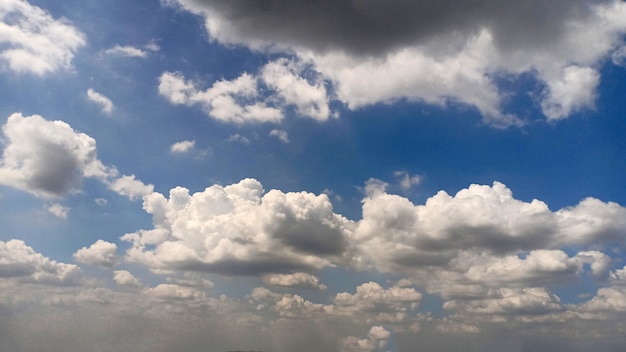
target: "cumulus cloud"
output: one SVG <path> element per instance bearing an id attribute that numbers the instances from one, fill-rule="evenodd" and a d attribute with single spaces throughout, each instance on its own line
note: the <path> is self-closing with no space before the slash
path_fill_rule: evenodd
<path id="1" fill-rule="evenodd" d="M 140 199 L 152 193 L 154 188 L 153 184 L 144 184 L 141 180 L 136 179 L 134 175 L 125 175 L 114 179 L 115 180 L 107 181 L 109 188 L 119 194 L 127 197 L 132 200 Z"/>
<path id="2" fill-rule="evenodd" d="M 249 145 L 251 143 L 249 139 L 246 137 L 239 134 L 232 134 L 234 135 L 230 135 L 228 139 L 225 140 L 228 142 L 237 142 L 245 145 Z"/>
<path id="3" fill-rule="evenodd" d="M 98 240 L 89 247 L 84 247 L 80 249 L 73 255 L 74 259 L 82 263 L 98 266 L 106 268 L 111 268 L 117 265 L 119 260 L 117 254 L 117 245 L 103 240 Z"/>
<path id="4" fill-rule="evenodd" d="M 101 107 L 103 113 L 110 115 L 113 113 L 114 106 L 111 100 L 107 97 L 95 91 L 90 87 L 87 91 L 87 96 L 89 100 L 95 103 Z"/>
<path id="5" fill-rule="evenodd" d="M 615 51 L 618 63 L 622 37 L 626 30 L 626 4 L 617 0 L 604 0 L 592 2 L 561 0 L 547 4 L 541 1 L 520 3 L 457 1 L 452 5 L 435 1 L 421 1 L 397 0 L 389 2 L 344 0 L 314 4 L 306 1 L 273 1 L 252 4 L 244 1 L 176 0 L 182 7 L 204 17 L 206 28 L 211 38 L 225 44 L 244 45 L 255 50 L 294 53 L 333 85 L 338 99 L 353 109 L 376 103 L 405 99 L 441 105 L 460 102 L 475 106 L 483 116 L 484 121 L 496 127 L 520 125 L 524 122 L 502 110 L 502 100 L 508 93 L 500 90 L 496 82 L 499 75 L 518 75 L 528 72 L 547 87 L 539 104 L 549 120 L 562 119 L 582 109 L 593 108 L 599 79 L 598 66 Z M 281 85 L 302 88 L 291 90 L 313 93 L 312 86 L 300 86 L 303 75 L 283 65 L 279 76 L 284 77 Z M 289 95 L 296 100 L 299 92 Z"/>
<path id="6" fill-rule="evenodd" d="M 284 193 L 275 189 L 265 193 L 260 183 L 253 179 L 245 179 L 238 183 L 227 186 L 214 185 L 191 195 L 187 189 L 178 187 L 171 190 L 168 199 L 156 192 L 144 198 L 144 209 L 153 216 L 154 230 L 127 234 L 122 238 L 132 243 L 132 248 L 127 251 L 127 259 L 145 264 L 153 268 L 175 268 L 189 270 L 200 270 L 230 274 L 254 275 L 264 273 L 278 273 L 294 270 L 314 270 L 335 265 L 342 257 L 347 245 L 346 235 L 353 223 L 331 211 L 332 206 L 327 196 L 308 193 Z M 153 231 L 159 231 L 159 236 L 154 238 Z M 152 243 L 153 248 L 147 247 L 146 242 Z"/>
<path id="7" fill-rule="evenodd" d="M 167 99 L 172 104 L 191 106 L 200 104 L 209 115 L 219 121 L 240 124 L 248 122 L 268 122 L 279 123 L 284 117 L 280 110 L 266 105 L 264 102 L 258 101 L 258 93 L 255 79 L 250 74 L 244 74 L 231 81 L 222 80 L 214 83 L 212 87 L 204 91 L 198 90 L 195 83 L 188 81 L 179 73 L 164 72 L 160 78 L 159 93 Z"/>
<path id="8" fill-rule="evenodd" d="M 326 286 L 320 283 L 318 278 L 310 274 L 306 273 L 298 272 L 300 273 L 286 274 L 273 274 L 267 275 L 263 277 L 263 281 L 267 284 L 275 286 L 302 288 L 322 290 L 326 290 L 328 288 Z"/>
<path id="9" fill-rule="evenodd" d="M 369 253 L 368 257 L 376 263 L 379 269 L 388 270 L 434 265 L 444 266 L 462 250 L 476 250 L 496 254 L 578 245 L 615 241 L 623 232 L 626 209 L 614 203 L 607 203 L 591 198 L 584 200 L 577 206 L 552 212 L 544 202 L 535 199 L 530 202 L 525 202 L 515 199 L 510 189 L 496 181 L 492 186 L 472 185 L 452 196 L 443 191 L 428 199 L 424 205 L 413 205 L 408 199 L 378 191 L 365 198 L 363 205 L 363 218 L 359 223 L 354 237 L 361 243 L 362 253 Z"/>
<path id="10" fill-rule="evenodd" d="M 79 283 L 82 275 L 78 266 L 70 264 L 59 263 L 46 257 L 41 254 L 36 252 L 24 242 L 20 240 L 13 239 L 6 242 L 0 241 L 0 277 L 7 279 L 14 279 L 25 282 L 35 283 L 49 285 L 75 285 Z"/>
<path id="11" fill-rule="evenodd" d="M 220 121 L 238 124 L 259 122 L 280 123 L 284 117 L 283 111 L 289 107 L 294 107 L 298 115 L 311 118 L 320 121 L 324 121 L 336 115 L 331 113 L 329 106 L 329 98 L 322 78 L 317 78 L 311 82 L 300 75 L 312 70 L 300 61 L 289 61 L 285 59 L 279 59 L 263 66 L 257 76 L 245 73 L 233 80 L 220 80 L 204 91 L 199 89 L 197 83 L 185 79 L 180 73 L 165 72 L 160 76 L 159 93 L 173 104 L 190 106 L 201 105 L 208 115 Z"/>
<path id="12" fill-rule="evenodd" d="M 152 192 L 153 186 L 145 184 L 133 176 L 118 176 L 118 171 L 113 167 L 105 166 L 97 157 L 96 141 L 88 135 L 73 130 L 71 126 L 62 121 L 49 121 L 38 115 L 24 117 L 21 113 L 15 113 L 7 118 L 7 123 L 1 127 L 6 140 L 0 164 L 0 183 L 45 198 L 58 198 L 70 193 L 78 192 L 83 178 L 94 178 L 100 180 L 112 190 L 131 199 L 139 198 Z"/>
<path id="13" fill-rule="evenodd" d="M 372 326 L 369 331 L 367 338 L 359 339 L 358 337 L 350 336 L 340 340 L 341 351 L 344 352 L 356 351 L 361 352 L 381 350 L 386 347 L 391 337 L 391 332 L 382 326 Z"/>
<path id="14" fill-rule="evenodd" d="M 27 72 L 40 75 L 70 68 L 75 52 L 86 43 L 84 34 L 74 27 L 65 19 L 54 19 L 50 14 L 38 7 L 34 6 L 23 0 L 5 0 L 0 7 L 0 63 L 7 66 L 10 70 L 18 72 Z"/>
<path id="15" fill-rule="evenodd" d="M 171 144 L 170 151 L 172 153 L 176 153 L 176 154 L 189 152 L 191 150 L 195 147 L 195 140 L 182 140 L 184 141 L 177 142 L 172 145 Z"/>
<path id="16" fill-rule="evenodd" d="M 59 218 L 63 219 L 67 219 L 70 209 L 70 208 L 62 206 L 61 204 L 55 203 L 53 204 L 52 204 L 46 208 L 50 213 Z"/>
<path id="17" fill-rule="evenodd" d="M 291 61 L 284 59 L 279 59 L 264 66 L 261 70 L 261 78 L 267 86 L 276 91 L 277 96 L 281 98 L 287 105 L 294 105 L 299 115 L 307 116 L 319 121 L 324 121 L 332 117 L 329 106 L 329 99 L 323 80 L 318 78 L 316 82 L 311 83 L 301 76 L 304 70 L 303 64 L 298 61 Z"/>
<path id="18" fill-rule="evenodd" d="M 116 283 L 121 286 L 125 286 L 136 287 L 141 286 L 141 284 L 139 280 L 133 275 L 129 272 L 125 270 L 118 270 L 114 271 L 114 276 L 113 278 Z"/>
<path id="19" fill-rule="evenodd" d="M 69 192 L 76 191 L 83 177 L 106 177 L 108 171 L 97 158 L 96 151 L 96 141 L 88 135 L 74 131 L 67 123 L 60 121 L 48 121 L 37 115 L 25 117 L 18 113 L 9 116 L 6 124 L 1 127 L 7 141 L 0 163 L 0 183 L 29 192 L 42 197 L 58 197 Z"/>

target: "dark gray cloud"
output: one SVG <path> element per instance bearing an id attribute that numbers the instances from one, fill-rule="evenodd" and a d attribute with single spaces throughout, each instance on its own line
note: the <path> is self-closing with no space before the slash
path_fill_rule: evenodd
<path id="1" fill-rule="evenodd" d="M 178 0 L 184 5 L 194 10 L 204 12 L 207 17 L 218 17 L 228 23 L 229 37 L 238 38 L 241 42 L 258 41 L 307 47 L 318 51 L 341 50 L 358 54 L 374 54 L 383 53 L 398 47 L 417 44 L 436 38 L 457 38 L 461 40 L 484 28 L 489 28 L 495 36 L 496 41 L 504 47 L 514 46 L 545 45 L 559 37 L 564 25 L 569 19 L 586 17 L 592 4 L 603 1 L 557 0 L 548 2 L 537 0 L 521 1 L 441 0 L 389 0 L 385 1 L 375 0 L 263 0 L 259 1 L 237 0 L 226 1 L 206 0 Z"/>

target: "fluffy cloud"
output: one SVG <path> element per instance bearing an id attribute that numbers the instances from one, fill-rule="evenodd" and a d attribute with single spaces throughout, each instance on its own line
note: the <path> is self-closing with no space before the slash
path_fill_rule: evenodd
<path id="1" fill-rule="evenodd" d="M 204 91 L 198 90 L 193 82 L 186 81 L 182 75 L 178 73 L 164 72 L 160 78 L 159 93 L 166 98 L 173 104 L 180 104 L 190 106 L 198 104 L 202 106 L 210 116 L 220 121 L 240 124 L 248 122 L 271 122 L 276 123 L 281 121 L 283 117 L 282 112 L 257 100 L 258 93 L 255 79 L 248 74 L 244 74 L 232 81 L 219 81 L 214 83 L 212 87 Z"/>
<path id="2" fill-rule="evenodd" d="M 171 144 L 170 151 L 172 153 L 185 153 L 193 149 L 195 145 L 195 141 L 184 140 L 184 141 L 177 142 L 172 145 Z"/>
<path id="3" fill-rule="evenodd" d="M 458 1 L 452 6 L 434 1 L 419 1 L 398 0 L 391 2 L 343 0 L 314 5 L 305 1 L 272 1 L 261 4 L 250 4 L 242 1 L 176 0 L 185 8 L 204 17 L 207 30 L 212 39 L 228 44 L 239 44 L 258 50 L 294 52 L 333 84 L 339 99 L 353 109 L 375 103 L 406 99 L 436 104 L 459 102 L 476 106 L 486 122 L 501 128 L 524 123 L 501 109 L 502 99 L 508 94 L 497 87 L 496 80 L 499 75 L 530 73 L 546 86 L 539 103 L 548 119 L 562 119 L 581 109 L 593 107 L 599 76 L 596 68 L 621 45 L 621 37 L 626 31 L 626 4 L 617 0 L 603 0 L 590 3 L 580 0 L 573 1 L 509 3 Z M 284 85 L 299 81 L 284 79 Z"/>
<path id="4" fill-rule="evenodd" d="M 168 199 L 156 192 L 144 198 L 144 209 L 153 216 L 154 230 L 127 234 L 122 239 L 133 243 L 133 247 L 127 251 L 127 259 L 145 264 L 155 269 L 175 268 L 189 270 L 201 270 L 231 274 L 254 275 L 264 273 L 278 273 L 295 270 L 315 270 L 334 265 L 341 260 L 347 245 L 346 235 L 353 223 L 332 212 L 332 206 L 326 195 L 317 196 L 309 193 L 284 193 L 274 189 L 264 194 L 261 184 L 253 179 L 246 179 L 238 183 L 223 187 L 216 185 L 190 195 L 187 189 L 180 187 L 172 189 Z M 279 252 L 274 248 L 283 248 Z"/>
<path id="5" fill-rule="evenodd" d="M 108 171 L 96 157 L 96 141 L 88 135 L 74 131 L 69 125 L 61 121 L 48 121 L 37 115 L 25 117 L 17 112 L 9 117 L 2 129 L 7 141 L 0 163 L 0 183 L 29 192 L 42 197 L 57 197 L 69 192 L 77 190 L 82 177 L 105 177 Z"/>
<path id="6" fill-rule="evenodd" d="M 378 191 L 365 198 L 363 205 L 363 218 L 359 223 L 355 235 L 363 251 L 380 269 L 387 270 L 425 266 L 445 266 L 462 250 L 476 250 L 498 255 L 506 253 L 550 248 L 555 249 L 564 246 L 584 246 L 588 244 L 617 241 L 624 232 L 626 209 L 614 203 L 607 203 L 591 198 L 585 199 L 576 206 L 553 212 L 541 201 L 524 202 L 513 198 L 511 190 L 501 183 L 496 182 L 491 186 L 472 185 L 452 196 L 442 191 L 427 200 L 424 205 L 413 205 L 408 199 Z"/>
<path id="7" fill-rule="evenodd" d="M 82 263 L 99 266 L 107 268 L 111 268 L 118 264 L 117 248 L 116 244 L 108 242 L 102 240 L 98 240 L 89 247 L 84 247 L 80 249 L 73 255 L 74 259 Z"/>
<path id="8" fill-rule="evenodd" d="M 52 204 L 46 208 L 50 213 L 59 218 L 63 219 L 67 219 L 70 209 L 70 208 L 62 206 L 61 204 L 55 203 L 53 204 Z"/>
<path id="9" fill-rule="evenodd" d="M 114 179 L 111 181 L 107 181 L 109 188 L 119 194 L 127 197 L 132 200 L 140 199 L 152 193 L 154 188 L 154 186 L 150 184 L 146 185 L 141 180 L 136 179 L 134 175 L 129 176 L 125 175 Z"/>
<path id="10" fill-rule="evenodd" d="M 64 19 L 55 19 L 39 7 L 33 6 L 23 0 L 5 0 L 0 6 L 0 43 L 4 44 L 0 47 L 0 62 L 12 70 L 18 72 L 28 72 L 40 75 L 69 68 L 75 52 L 86 43 L 84 35 Z"/>
<path id="11" fill-rule="evenodd" d="M 101 107 L 103 113 L 110 115 L 112 114 L 114 106 L 111 100 L 107 97 L 95 91 L 90 87 L 87 91 L 87 96 L 89 100 L 95 103 Z"/>
<path id="12" fill-rule="evenodd" d="M 267 284 L 275 286 L 302 288 L 316 289 L 321 290 L 325 290 L 328 288 L 324 285 L 319 283 L 319 279 L 311 274 L 305 273 L 301 273 L 285 274 L 275 274 L 267 275 L 263 277 L 263 281 Z"/>
<path id="13" fill-rule="evenodd" d="M 303 116 L 307 116 L 319 121 L 324 121 L 331 117 L 330 109 L 328 105 L 329 101 L 324 82 L 320 79 L 312 84 L 301 76 L 305 70 L 301 62 L 279 59 L 264 66 L 261 71 L 261 78 L 266 85 L 276 91 L 277 96 L 281 98 L 288 105 L 294 105 L 299 115 Z"/>
<path id="14" fill-rule="evenodd" d="M 137 287 L 141 285 L 140 281 L 134 276 L 129 272 L 125 270 L 117 270 L 113 272 L 115 273 L 113 278 L 115 282 L 119 285 L 124 286 Z"/>
<path id="15" fill-rule="evenodd" d="M 307 117 L 320 121 L 324 121 L 333 116 L 328 105 L 329 99 L 323 80 L 319 78 L 311 82 L 301 77 L 303 73 L 312 71 L 299 61 L 289 61 L 284 58 L 264 65 L 257 76 L 246 73 L 231 81 L 223 80 L 215 82 L 213 86 L 203 91 L 197 88 L 197 83 L 186 80 L 180 73 L 165 72 L 160 76 L 159 93 L 173 104 L 190 106 L 197 105 L 202 106 L 208 115 L 220 121 L 238 124 L 257 122 L 279 123 L 284 119 L 283 109 L 293 106 L 298 114 Z M 263 96 L 262 91 L 267 95 Z"/>
<path id="16" fill-rule="evenodd" d="M 60 263 L 50 259 L 35 251 L 20 240 L 13 239 L 6 242 L 0 241 L 0 277 L 7 279 L 16 279 L 25 282 L 53 285 L 75 285 L 81 280 L 81 271 L 76 265 Z"/>
<path id="17" fill-rule="evenodd" d="M 97 178 L 112 190 L 131 199 L 139 198 L 152 192 L 153 186 L 144 184 L 133 176 L 118 176 L 118 171 L 113 167 L 107 167 L 97 158 L 96 141 L 86 134 L 74 131 L 71 126 L 62 121 L 48 121 L 38 115 L 25 117 L 19 113 L 13 113 L 2 127 L 6 142 L 0 163 L 0 183 L 46 198 L 57 198 L 66 194 L 79 191 L 83 178 Z"/>
<path id="18" fill-rule="evenodd" d="M 387 346 L 388 343 L 391 338 L 391 332 L 382 326 L 371 326 L 367 339 L 362 339 L 352 336 L 345 338 L 340 341 L 341 351 L 346 352 L 356 351 L 358 352 L 375 351 L 378 349 L 382 349 Z"/>

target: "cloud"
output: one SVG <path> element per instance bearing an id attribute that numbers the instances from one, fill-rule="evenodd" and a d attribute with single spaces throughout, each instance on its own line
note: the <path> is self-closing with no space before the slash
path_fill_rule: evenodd
<path id="1" fill-rule="evenodd" d="M 41 197 L 55 198 L 77 190 L 82 177 L 105 177 L 108 171 L 96 157 L 96 141 L 88 135 L 74 131 L 69 125 L 61 121 L 48 121 L 37 115 L 25 117 L 18 113 L 9 116 L 6 124 L 1 127 L 7 141 L 0 163 L 0 183 L 29 192 Z"/>
<path id="2" fill-rule="evenodd" d="M 117 270 L 113 272 L 115 273 L 113 278 L 116 283 L 121 286 L 139 287 L 141 284 L 139 280 L 129 272 L 125 270 Z"/>
<path id="3" fill-rule="evenodd" d="M 229 142 L 237 142 L 245 145 L 249 145 L 250 144 L 250 140 L 246 137 L 239 134 L 234 134 L 230 136 L 229 137 L 226 141 Z"/>
<path id="4" fill-rule="evenodd" d="M 377 350 L 385 348 L 391 338 L 391 332 L 382 326 L 372 326 L 366 339 L 359 339 L 358 337 L 350 336 L 340 341 L 341 351 L 346 352 L 356 351 L 361 352 L 369 351 L 373 352 Z"/>
<path id="5" fill-rule="evenodd" d="M 309 117 L 319 121 L 324 121 L 332 117 L 329 105 L 329 100 L 323 79 L 319 78 L 312 84 L 302 77 L 302 73 L 306 70 L 301 61 L 297 61 L 284 59 L 279 59 L 265 65 L 261 70 L 260 76 L 264 83 L 270 88 L 276 91 L 276 95 L 288 105 L 294 105 L 299 115 Z"/>
<path id="6" fill-rule="evenodd" d="M 98 266 L 106 268 L 111 268 L 117 265 L 119 261 L 117 254 L 117 245 L 103 240 L 98 240 L 89 247 L 84 247 L 75 252 L 73 256 L 74 259 L 82 263 Z"/>
<path id="7" fill-rule="evenodd" d="M 50 213 L 59 218 L 63 219 L 67 219 L 70 209 L 70 208 L 62 206 L 61 204 L 55 203 L 46 208 Z"/>
<path id="8" fill-rule="evenodd" d="M 263 281 L 267 284 L 275 286 L 289 287 L 321 290 L 325 290 L 328 288 L 324 285 L 319 283 L 319 279 L 311 274 L 299 272 L 300 273 L 286 274 L 275 274 L 267 275 L 263 277 Z"/>
<path id="9" fill-rule="evenodd" d="M 418 185 L 422 182 L 423 178 L 423 176 L 419 175 L 410 175 L 408 172 L 404 171 L 397 171 L 393 174 L 400 179 L 400 186 L 404 191 L 409 190 L 414 186 Z"/>
<path id="10" fill-rule="evenodd" d="M 151 184 L 145 185 L 141 180 L 136 179 L 134 175 L 129 176 L 125 175 L 108 182 L 109 188 L 119 194 L 127 197 L 132 200 L 142 199 L 145 196 L 149 195 L 153 192 L 154 186 Z"/>
<path id="11" fill-rule="evenodd" d="M 54 19 L 50 14 L 38 7 L 34 6 L 23 0 L 5 0 L 0 8 L 0 62 L 11 70 L 17 72 L 27 72 L 42 75 L 64 69 L 69 69 L 75 52 L 86 44 L 85 35 L 64 19 Z"/>
<path id="12" fill-rule="evenodd" d="M 284 117 L 283 111 L 290 107 L 294 107 L 298 115 L 311 118 L 318 121 L 324 121 L 337 115 L 330 112 L 329 99 L 324 83 L 324 79 L 320 77 L 308 80 L 302 77 L 303 74 L 316 74 L 300 60 L 293 60 L 279 59 L 263 66 L 257 76 L 245 73 L 233 80 L 221 80 L 213 83 L 212 87 L 203 91 L 197 88 L 198 84 L 187 80 L 179 73 L 164 72 L 160 78 L 159 93 L 173 104 L 190 106 L 201 105 L 208 115 L 217 120 L 236 124 L 265 122 L 270 123 L 280 123 Z"/>
<path id="13" fill-rule="evenodd" d="M 151 44 L 145 45 L 143 49 L 138 47 L 132 46 L 123 46 L 117 45 L 105 50 L 103 54 L 119 57 L 143 58 L 147 58 L 151 52 L 159 51 L 160 47 L 152 42 Z"/>
<path id="14" fill-rule="evenodd" d="M 282 130 L 272 129 L 274 130 L 271 130 L 269 135 L 277 138 L 284 143 L 289 143 L 288 133 L 286 131 Z"/>
<path id="15" fill-rule="evenodd" d="M 169 199 L 156 192 L 144 198 L 144 209 L 153 216 L 154 230 L 127 234 L 122 239 L 134 244 L 125 257 L 129 260 L 145 264 L 153 269 L 164 269 L 199 270 L 234 275 L 253 275 L 291 271 L 316 270 L 331 266 L 340 261 L 346 247 L 346 233 L 353 223 L 332 212 L 332 206 L 326 195 L 316 195 L 304 192 L 296 193 L 284 193 L 275 189 L 265 193 L 260 183 L 253 179 L 245 179 L 238 183 L 227 186 L 214 185 L 191 195 L 187 189 L 179 187 L 170 190 Z M 283 248 L 278 253 L 274 248 Z M 159 231 L 157 238 L 153 231 Z M 146 243 L 153 244 L 147 248 Z"/>
<path id="16" fill-rule="evenodd" d="M 477 250 L 496 255 L 506 253 L 577 245 L 581 246 L 598 243 L 615 241 L 623 232 L 626 209 L 614 203 L 605 203 L 593 198 L 584 200 L 576 206 L 553 212 L 540 200 L 525 202 L 513 198 L 511 190 L 501 183 L 496 182 L 491 186 L 472 185 L 453 196 L 441 191 L 428 199 L 424 205 L 413 205 L 408 199 L 379 191 L 371 194 L 363 201 L 363 218 L 359 223 L 354 237 L 361 243 L 361 250 L 383 270 L 395 270 L 399 268 L 413 268 L 425 265 L 445 265 L 462 250 L 472 251 Z"/>
<path id="17" fill-rule="evenodd" d="M 154 186 L 146 185 L 132 176 L 118 176 L 118 171 L 113 167 L 107 167 L 97 158 L 96 141 L 86 134 L 74 131 L 71 126 L 62 121 L 48 121 L 38 115 L 25 117 L 19 113 L 13 113 L 2 127 L 6 142 L 0 162 L 0 183 L 45 198 L 58 198 L 70 193 L 78 192 L 83 178 L 94 178 L 102 182 L 112 190 L 133 200 L 151 193 Z"/>
<path id="18" fill-rule="evenodd" d="M 167 98 L 170 103 L 180 105 L 192 106 L 198 104 L 202 106 L 209 116 L 219 121 L 240 124 L 251 122 L 267 122 L 278 123 L 284 118 L 280 110 L 270 107 L 256 99 L 258 94 L 255 78 L 245 73 L 234 80 L 230 81 L 223 80 L 214 83 L 212 87 L 204 91 L 198 90 L 193 82 L 185 81 L 184 77 L 178 73 L 165 72 L 160 76 L 159 94 Z"/>
<path id="19" fill-rule="evenodd" d="M 452 5 L 435 1 L 421 1 L 397 0 L 389 2 L 344 0 L 314 4 L 304 1 L 272 1 L 252 4 L 244 1 L 178 0 L 182 7 L 204 17 L 206 28 L 211 39 L 229 45 L 243 45 L 258 51 L 294 53 L 334 86 L 337 98 L 352 109 L 382 102 L 391 102 L 401 99 L 444 105 L 461 103 L 476 106 L 485 122 L 496 127 L 520 126 L 525 122 L 502 110 L 502 100 L 509 94 L 497 86 L 498 76 L 530 74 L 547 87 L 539 103 L 548 119 L 562 119 L 582 109 L 593 108 L 599 76 L 596 68 L 621 47 L 622 36 L 626 33 L 626 3 L 616 0 L 602 0 L 593 2 L 560 0 L 549 4 L 536 0 L 526 3 L 458 1 Z M 297 70 L 283 76 L 302 77 Z M 282 82 L 302 82 L 300 78 Z"/>
<path id="20" fill-rule="evenodd" d="M 0 277 L 10 280 L 12 279 L 27 282 L 48 285 L 75 285 L 79 283 L 82 275 L 78 266 L 70 264 L 59 263 L 46 257 L 41 254 L 36 252 L 24 242 L 20 240 L 13 239 L 6 242 L 0 241 Z"/>
<path id="21" fill-rule="evenodd" d="M 95 91 L 90 87 L 87 91 L 87 96 L 89 100 L 95 103 L 101 107 L 103 113 L 110 115 L 113 113 L 114 106 L 111 100 L 105 96 Z"/>
<path id="22" fill-rule="evenodd" d="M 172 145 L 171 144 L 170 151 L 172 153 L 177 153 L 175 154 L 185 153 L 190 151 L 194 148 L 195 144 L 195 140 L 185 140 L 183 141 L 177 142 Z"/>

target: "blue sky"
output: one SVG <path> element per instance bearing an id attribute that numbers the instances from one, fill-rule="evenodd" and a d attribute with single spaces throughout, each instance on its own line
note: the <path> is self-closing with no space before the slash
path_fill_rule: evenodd
<path id="1" fill-rule="evenodd" d="M 626 80 L 626 2 L 613 0 L 504 3 L 460 1 L 453 5 L 430 1 L 353 2 L 168 0 L 63 2 L 9 0 L 0 5 L 0 297 L 0 349 L 9 350 L 204 351 L 249 350 L 282 351 L 394 351 L 431 350 L 487 351 L 578 350 L 623 350 L 626 307 L 626 186 L 626 102 L 623 91 Z"/>

